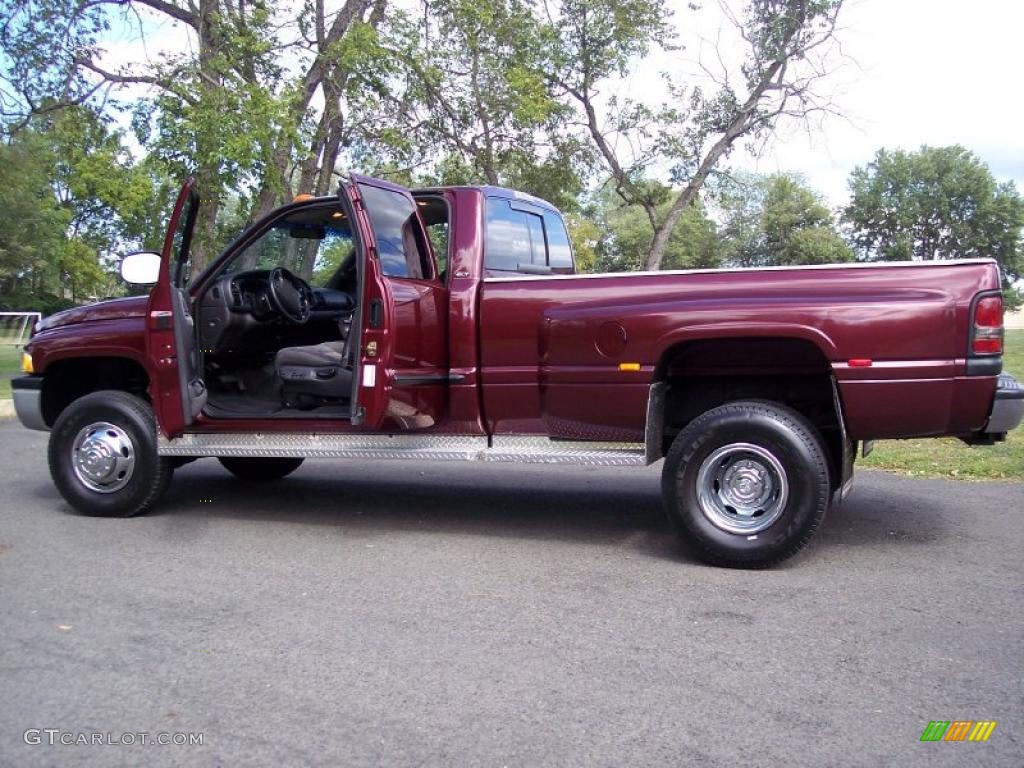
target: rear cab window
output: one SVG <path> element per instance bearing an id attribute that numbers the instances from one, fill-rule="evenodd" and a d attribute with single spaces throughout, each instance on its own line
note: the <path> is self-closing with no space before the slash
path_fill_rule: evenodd
<path id="1" fill-rule="evenodd" d="M 562 217 L 553 210 L 527 202 L 499 197 L 487 197 L 484 264 L 487 276 L 504 277 L 518 275 L 541 276 L 559 274 L 574 274 L 574 269 L 570 241 Z"/>

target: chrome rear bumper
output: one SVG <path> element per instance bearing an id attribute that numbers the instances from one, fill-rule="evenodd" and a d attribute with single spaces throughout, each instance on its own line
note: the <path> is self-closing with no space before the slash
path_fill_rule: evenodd
<path id="1" fill-rule="evenodd" d="M 1003 374 L 999 376 L 997 388 L 989 418 L 983 431 L 992 434 L 1004 434 L 1019 426 L 1024 416 L 1024 387 L 1012 376 L 1008 374 Z"/>

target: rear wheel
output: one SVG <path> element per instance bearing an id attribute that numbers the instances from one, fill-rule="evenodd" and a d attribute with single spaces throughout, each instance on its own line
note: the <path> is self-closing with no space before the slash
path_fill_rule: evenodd
<path id="1" fill-rule="evenodd" d="M 304 458 L 289 458 L 231 457 L 222 457 L 218 460 L 227 470 L 240 479 L 251 482 L 258 482 L 278 480 L 294 472 L 303 462 Z"/>
<path id="2" fill-rule="evenodd" d="M 125 517 L 142 513 L 149 509 L 164 492 L 174 470 L 169 459 L 157 455 L 155 417 L 149 404 L 136 396 L 120 391 L 98 391 L 79 398 L 66 407 L 55 422 L 50 436 L 48 454 L 50 470 L 56 486 L 67 502 L 80 512 L 91 516 Z"/>
<path id="3" fill-rule="evenodd" d="M 781 404 L 756 401 L 738 401 L 709 410 L 690 423 L 676 438 L 667 457 L 663 473 L 663 493 L 670 520 L 683 539 L 704 559 L 715 564 L 739 567 L 765 567 L 784 560 L 799 551 L 812 537 L 826 514 L 831 496 L 828 456 L 819 432 L 799 413 Z"/>

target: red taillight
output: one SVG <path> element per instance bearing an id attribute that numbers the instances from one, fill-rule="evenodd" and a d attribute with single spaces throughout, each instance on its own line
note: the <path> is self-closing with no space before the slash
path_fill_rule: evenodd
<path id="1" fill-rule="evenodd" d="M 976 302 L 974 310 L 972 342 L 972 353 L 978 355 L 996 355 L 1002 353 L 1003 343 L 1003 305 L 1001 296 L 990 296 L 981 299 Z"/>

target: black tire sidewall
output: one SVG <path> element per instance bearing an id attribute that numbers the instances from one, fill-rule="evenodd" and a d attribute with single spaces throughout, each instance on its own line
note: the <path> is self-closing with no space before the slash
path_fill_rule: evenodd
<path id="1" fill-rule="evenodd" d="M 710 560 L 724 564 L 757 566 L 771 564 L 799 550 L 821 522 L 829 503 L 829 474 L 826 454 L 816 431 L 793 411 L 777 406 L 750 402 L 732 404 L 714 409 L 701 416 L 679 434 L 667 460 L 664 487 L 669 517 L 678 532 Z M 765 530 L 750 535 L 731 533 L 716 526 L 701 510 L 696 494 L 697 478 L 701 464 L 714 450 L 731 443 L 750 443 L 767 449 L 780 461 L 787 475 L 788 495 L 786 506 L 779 518 Z"/>
<path id="2" fill-rule="evenodd" d="M 51 432 L 48 450 L 49 467 L 55 484 L 65 500 L 81 513 L 92 516 L 120 517 L 129 516 L 145 511 L 162 491 L 172 470 L 169 463 L 157 454 L 155 423 L 150 406 L 141 399 L 123 392 L 107 391 L 89 394 L 71 403 L 58 417 Z M 75 438 L 81 429 L 91 424 L 106 421 L 123 429 L 132 442 L 135 453 L 135 464 L 132 476 L 124 487 L 111 493 L 101 493 L 88 488 L 78 479 L 72 466 L 71 451 Z"/>

